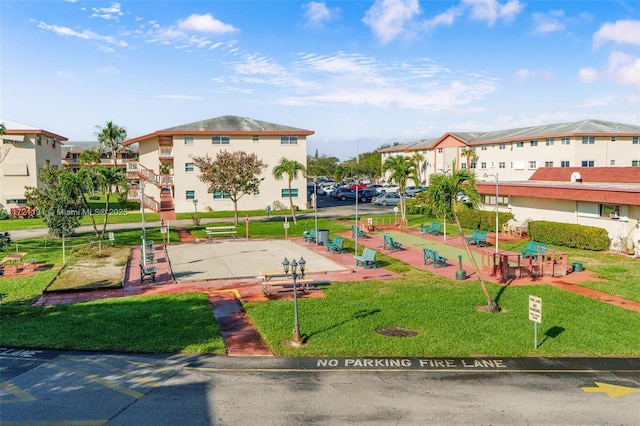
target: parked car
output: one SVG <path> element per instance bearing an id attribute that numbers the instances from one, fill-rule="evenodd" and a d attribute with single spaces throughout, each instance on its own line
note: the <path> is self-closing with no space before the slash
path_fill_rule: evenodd
<path id="1" fill-rule="evenodd" d="M 350 184 L 348 187 L 355 190 L 356 188 L 359 192 L 367 187 L 367 184 L 361 183 L 357 184 L 353 183 L 354 184 Z"/>
<path id="2" fill-rule="evenodd" d="M 337 190 L 333 196 L 333 197 L 338 199 L 344 201 L 348 199 L 353 199 L 355 200 L 356 195 L 356 191 L 353 189 L 345 187 L 342 187 Z"/>
<path id="3" fill-rule="evenodd" d="M 380 188 L 384 185 L 378 184 L 368 184 L 365 189 L 371 189 L 377 192 L 377 188 Z"/>
<path id="4" fill-rule="evenodd" d="M 374 189 L 366 188 L 361 191 L 358 192 L 358 197 L 359 201 L 364 203 L 367 202 L 371 202 L 374 197 L 378 196 L 377 191 Z"/>
<path id="5" fill-rule="evenodd" d="M 405 192 L 406 196 L 411 197 L 412 197 L 419 193 L 423 192 L 427 190 L 427 186 L 410 186 L 406 188 Z"/>
<path id="6" fill-rule="evenodd" d="M 395 193 L 399 191 L 399 186 L 395 185 L 386 184 L 381 187 L 376 189 L 379 194 L 391 193 Z"/>
<path id="7" fill-rule="evenodd" d="M 386 194 L 381 194 L 376 197 L 372 200 L 372 203 L 383 206 L 394 205 L 398 204 L 400 201 L 400 195 L 396 193 L 384 193 Z"/>
<path id="8" fill-rule="evenodd" d="M 469 199 L 467 195 L 463 192 L 458 192 L 456 196 L 456 201 L 464 203 L 469 203 Z"/>
<path id="9" fill-rule="evenodd" d="M 325 195 L 333 197 L 338 189 L 339 189 L 339 186 L 337 184 L 333 184 L 335 185 L 332 185 L 324 187 L 325 193 Z"/>

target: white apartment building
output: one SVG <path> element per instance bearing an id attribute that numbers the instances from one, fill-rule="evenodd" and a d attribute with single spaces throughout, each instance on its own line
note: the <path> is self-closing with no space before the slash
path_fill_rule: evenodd
<path id="1" fill-rule="evenodd" d="M 479 180 L 483 179 L 484 174 L 499 174 L 501 181 L 527 181 L 538 168 L 546 167 L 640 167 L 640 126 L 599 120 L 583 120 L 583 121 L 483 132 L 448 132 L 438 138 L 421 140 L 380 150 L 383 162 L 390 156 L 398 155 L 411 156 L 418 154 L 424 157 L 419 166 L 423 183 L 428 184 L 428 175 L 450 170 L 453 160 L 460 168 L 473 168 Z M 469 151 L 474 152 L 470 158 L 464 154 Z"/>
<path id="2" fill-rule="evenodd" d="M 60 167 L 61 161 L 61 145 L 63 141 L 68 141 L 66 137 L 35 127 L 0 119 L 0 123 L 4 124 L 6 133 L 0 136 L 0 207 L 8 212 L 12 208 L 26 205 L 25 187 L 39 187 L 41 183 L 38 178 L 40 169 L 48 163 L 56 167 Z"/>
<path id="3" fill-rule="evenodd" d="M 257 193 L 244 195 L 238 203 L 239 210 L 263 209 L 277 202 L 289 207 L 289 194 L 287 178 L 277 181 L 271 172 L 283 157 L 306 165 L 307 145 L 307 136 L 314 135 L 313 131 L 236 116 L 222 116 L 216 118 L 190 123 L 158 131 L 124 141 L 123 145 L 138 144 L 139 161 L 127 162 L 127 173 L 133 184 L 144 182 L 145 207 L 155 211 L 195 212 L 208 210 L 219 211 L 233 210 L 233 204 L 225 193 L 210 193 L 206 184 L 200 181 L 198 170 L 191 157 L 208 154 L 213 160 L 219 151 L 242 151 L 256 154 L 267 166 L 262 175 L 263 180 Z M 294 203 L 303 209 L 306 205 L 306 179 L 300 175 L 292 183 L 292 195 Z M 140 199 L 139 187 L 133 186 L 129 193 L 130 198 Z"/>

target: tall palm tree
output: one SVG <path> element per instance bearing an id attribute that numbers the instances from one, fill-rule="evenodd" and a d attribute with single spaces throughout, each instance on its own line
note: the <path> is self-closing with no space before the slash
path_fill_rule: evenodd
<path id="1" fill-rule="evenodd" d="M 389 181 L 398 185 L 400 197 L 400 207 L 401 217 L 404 221 L 406 217 L 406 194 L 407 180 L 411 179 L 413 182 L 418 182 L 416 163 L 411 158 L 400 155 L 396 155 L 386 159 L 382 166 L 384 173 L 390 171 Z"/>
<path id="2" fill-rule="evenodd" d="M 118 126 L 111 121 L 108 121 L 104 127 L 98 125 L 95 127 L 99 130 L 96 134 L 102 151 L 106 151 L 111 153 L 115 170 L 117 168 L 117 152 L 125 150 L 125 147 L 121 144 L 127 137 L 127 131 L 122 127 Z M 120 190 L 116 187 L 116 193 Z"/>
<path id="3" fill-rule="evenodd" d="M 294 160 L 290 160 L 283 157 L 280 161 L 274 168 L 272 172 L 275 179 L 278 180 L 282 180 L 285 174 L 287 176 L 288 186 L 288 191 L 291 211 L 294 224 L 297 224 L 292 196 L 292 190 L 291 185 L 293 180 L 297 178 L 299 173 L 305 173 L 306 169 L 304 165 Z"/>
<path id="4" fill-rule="evenodd" d="M 116 188 L 121 185 L 126 185 L 126 177 L 119 169 L 101 166 L 96 169 L 97 175 L 98 185 L 105 195 L 105 207 L 103 223 L 100 239 L 104 239 L 104 237 L 108 220 L 110 200 L 110 196 L 114 187 Z"/>
<path id="5" fill-rule="evenodd" d="M 419 152 L 415 152 L 412 156 L 411 159 L 416 165 L 416 169 L 418 180 L 414 185 L 418 186 L 423 184 L 421 173 L 422 165 L 425 159 L 424 155 L 420 154 Z"/>
<path id="6" fill-rule="evenodd" d="M 472 165 L 472 160 L 473 160 L 477 159 L 477 154 L 475 150 L 470 147 L 468 147 L 462 151 L 461 155 L 466 158 L 467 169 L 470 170 L 473 168 Z"/>
<path id="7" fill-rule="evenodd" d="M 98 238 L 98 231 L 94 213 L 89 204 L 86 196 L 87 190 L 90 188 L 93 192 L 94 180 L 95 182 L 93 170 L 83 166 L 75 173 L 65 170 L 61 170 L 57 171 L 57 183 L 62 189 L 64 193 L 69 195 L 71 198 L 80 202 L 91 219 L 95 236 Z"/>
<path id="8" fill-rule="evenodd" d="M 454 161 L 451 174 L 435 174 L 431 175 L 429 188 L 427 192 L 434 214 L 438 217 L 444 217 L 455 222 L 466 252 L 473 266 L 480 285 L 487 302 L 489 311 L 494 312 L 500 311 L 498 304 L 493 300 L 487 289 L 476 261 L 470 250 L 469 245 L 465 237 L 459 218 L 458 212 L 462 203 L 461 198 L 458 194 L 462 193 L 466 196 L 465 203 L 471 208 L 476 208 L 480 203 L 480 197 L 477 191 L 474 172 L 464 169 L 457 169 Z"/>

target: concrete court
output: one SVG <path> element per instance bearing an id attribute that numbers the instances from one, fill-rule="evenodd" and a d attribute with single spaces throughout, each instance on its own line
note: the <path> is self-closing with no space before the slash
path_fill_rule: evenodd
<path id="1" fill-rule="evenodd" d="M 306 269 L 309 273 L 346 271 L 347 268 L 320 254 L 289 240 L 248 240 L 233 240 L 202 242 L 167 246 L 167 251 L 174 277 L 178 282 L 215 280 L 219 279 L 256 277 L 262 272 L 282 272 L 282 262 L 285 257 L 290 261 L 294 259 L 299 260 L 302 255 L 307 263 Z"/>

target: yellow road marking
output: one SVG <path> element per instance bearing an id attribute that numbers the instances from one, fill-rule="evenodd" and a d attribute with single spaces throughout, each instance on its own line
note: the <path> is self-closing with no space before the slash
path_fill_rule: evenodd
<path id="1" fill-rule="evenodd" d="M 581 387 L 584 392 L 594 393 L 599 392 L 606 393 L 611 398 L 616 398 L 629 395 L 640 392 L 640 389 L 633 388 L 599 382 L 594 382 L 596 386 L 594 387 Z"/>
<path id="2" fill-rule="evenodd" d="M 7 392 L 15 396 L 15 399 L 7 400 L 4 399 L 0 400 L 0 404 L 3 404 L 19 402 L 33 401 L 38 400 L 34 396 L 9 382 L 2 382 L 0 385 L 0 390 Z"/>
<path id="3" fill-rule="evenodd" d="M 233 289 L 227 289 L 217 290 L 207 289 L 207 292 L 210 293 L 215 293 L 232 292 L 237 299 L 241 302 L 242 302 L 242 298 L 239 292 L 236 288 L 231 288 Z"/>
<path id="4" fill-rule="evenodd" d="M 127 388 L 119 385 L 113 382 L 93 374 L 89 374 L 85 372 L 66 368 L 55 365 L 49 364 L 45 364 L 44 367 L 55 369 L 72 374 L 80 375 L 85 378 L 108 388 L 124 394 L 130 396 L 135 399 L 140 399 L 144 397 L 144 394 Z"/>

